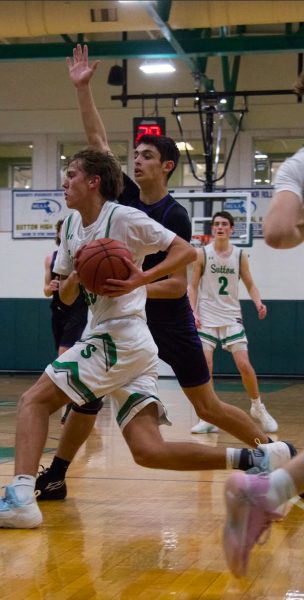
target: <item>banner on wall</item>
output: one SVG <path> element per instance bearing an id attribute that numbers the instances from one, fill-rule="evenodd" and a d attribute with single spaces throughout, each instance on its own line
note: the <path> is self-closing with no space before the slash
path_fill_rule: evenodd
<path id="1" fill-rule="evenodd" d="M 261 188 L 254 187 L 248 188 L 235 188 L 224 191 L 231 192 L 249 192 L 251 195 L 251 220 L 253 231 L 253 238 L 263 238 L 263 221 L 269 206 L 269 203 L 273 195 L 274 188 L 269 186 Z M 245 221 L 244 211 L 244 207 L 242 203 L 237 206 L 230 206 L 229 201 L 224 205 L 224 209 L 228 211 L 231 210 L 236 221 L 239 222 Z"/>
<path id="2" fill-rule="evenodd" d="M 235 232 L 241 232 L 245 229 L 246 223 L 246 201 L 245 196 L 249 193 L 251 199 L 250 206 L 250 210 L 253 238 L 263 238 L 263 221 L 275 188 L 272 186 L 255 187 L 216 188 L 213 192 L 209 192 L 209 199 L 214 201 L 212 213 L 217 211 L 226 210 L 232 214 L 235 222 Z M 205 213 L 204 201 L 207 195 L 202 188 L 194 187 L 196 188 L 180 188 L 170 189 L 169 191 L 186 209 L 191 219 L 197 217 L 204 217 Z M 235 196 L 239 193 L 239 198 L 224 199 L 218 200 L 221 193 L 225 196 L 230 193 Z"/>
<path id="3" fill-rule="evenodd" d="M 41 190 L 21 191 L 13 190 L 12 195 L 12 225 L 13 223 L 12 235 L 13 239 L 53 238 L 56 236 L 56 224 L 59 219 L 63 219 L 72 211 L 66 207 L 63 190 Z"/>

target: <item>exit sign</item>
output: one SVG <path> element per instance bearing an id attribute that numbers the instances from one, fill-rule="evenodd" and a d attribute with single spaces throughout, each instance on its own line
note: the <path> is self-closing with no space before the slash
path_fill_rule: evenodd
<path id="1" fill-rule="evenodd" d="M 166 125 L 166 121 L 164 117 L 141 117 L 139 118 L 133 118 L 133 134 L 134 148 L 138 143 L 141 136 L 146 134 L 159 136 L 161 135 L 165 135 Z"/>

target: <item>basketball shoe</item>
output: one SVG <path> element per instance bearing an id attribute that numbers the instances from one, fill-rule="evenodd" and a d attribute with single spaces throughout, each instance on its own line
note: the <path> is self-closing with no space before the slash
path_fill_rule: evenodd
<path id="1" fill-rule="evenodd" d="M 0 528 L 15 528 L 19 529 L 36 528 L 42 523 L 42 514 L 37 504 L 35 496 L 28 503 L 21 503 L 17 498 L 14 486 L 6 486 L 5 491 L 5 496 L 0 499 Z"/>
<path id="2" fill-rule="evenodd" d="M 192 427 L 191 432 L 192 433 L 198 434 L 207 433 L 217 433 L 219 432 L 219 428 L 214 425 L 207 422 L 201 419 L 200 419 L 198 423 L 194 426 Z"/>
<path id="3" fill-rule="evenodd" d="M 245 469 L 249 474 L 268 473 L 285 465 L 291 458 L 297 454 L 297 451 L 291 442 L 279 441 L 264 444 L 259 444 L 256 449 L 248 451 L 252 454 L 253 460 L 252 468 Z"/>
<path id="4" fill-rule="evenodd" d="M 259 475 L 249 475 L 240 471 L 230 474 L 225 487 L 225 500 L 227 513 L 223 538 L 224 551 L 228 567 L 235 577 L 242 577 L 246 575 L 251 551 L 255 543 L 263 543 L 267 540 L 270 529 L 271 523 L 282 518 L 281 508 L 274 510 L 270 505 L 267 495 L 269 488 L 269 478 L 267 474 Z"/>
<path id="5" fill-rule="evenodd" d="M 251 417 L 259 422 L 264 432 L 275 433 L 278 429 L 278 424 L 274 418 L 268 413 L 264 404 L 260 402 L 252 402 L 250 412 Z"/>
<path id="6" fill-rule="evenodd" d="M 52 475 L 51 469 L 42 467 L 42 471 L 38 475 L 35 486 L 35 490 L 39 492 L 37 498 L 39 501 L 44 500 L 62 500 L 66 498 L 67 492 L 67 488 L 66 484 L 65 479 L 56 480 Z"/>

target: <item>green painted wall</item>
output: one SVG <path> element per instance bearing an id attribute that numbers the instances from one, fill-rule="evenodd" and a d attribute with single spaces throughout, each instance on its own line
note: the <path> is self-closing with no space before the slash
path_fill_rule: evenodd
<path id="1" fill-rule="evenodd" d="M 268 310 L 267 319 L 260 321 L 257 316 L 257 312 L 253 303 L 249 300 L 241 301 L 245 327 L 249 343 L 249 354 L 253 365 L 258 375 L 284 376 L 304 376 L 304 354 L 301 346 L 304 328 L 304 301 L 282 300 L 265 301 Z M 214 374 L 233 374 L 237 373 L 231 354 L 217 349 L 215 355 Z"/>
<path id="2" fill-rule="evenodd" d="M 46 299 L 0 299 L 0 371 L 43 371 L 46 365 L 55 358 L 56 352 L 51 329 L 51 320 L 50 301 Z"/>
<path id="3" fill-rule="evenodd" d="M 304 353 L 301 345 L 304 328 L 304 301 L 267 301 L 268 315 L 264 321 L 258 321 L 256 310 L 252 302 L 245 300 L 242 304 L 245 326 L 249 342 L 249 351 L 252 363 L 258 375 L 285 376 L 304 376 Z M 55 349 L 50 325 L 51 315 L 48 299 L 0 299 L 0 371 L 43 371 L 44 367 L 55 357 Z M 228 375 L 237 373 L 230 353 L 219 350 L 215 352 L 215 375 Z"/>

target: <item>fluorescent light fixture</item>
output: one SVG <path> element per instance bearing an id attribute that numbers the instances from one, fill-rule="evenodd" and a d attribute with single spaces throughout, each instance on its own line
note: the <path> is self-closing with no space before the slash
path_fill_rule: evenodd
<path id="1" fill-rule="evenodd" d="M 268 157 L 268 155 L 267 154 L 257 153 L 259 152 L 255 153 L 255 159 L 267 159 Z"/>
<path id="2" fill-rule="evenodd" d="M 176 71 L 175 67 L 170 63 L 160 62 L 156 63 L 147 63 L 140 66 L 139 69 L 146 74 L 160 74 L 171 73 Z"/>
<path id="3" fill-rule="evenodd" d="M 176 143 L 177 148 L 181 151 L 185 151 L 187 149 L 189 151 L 195 150 L 194 149 L 190 143 L 181 141 L 181 142 Z"/>

